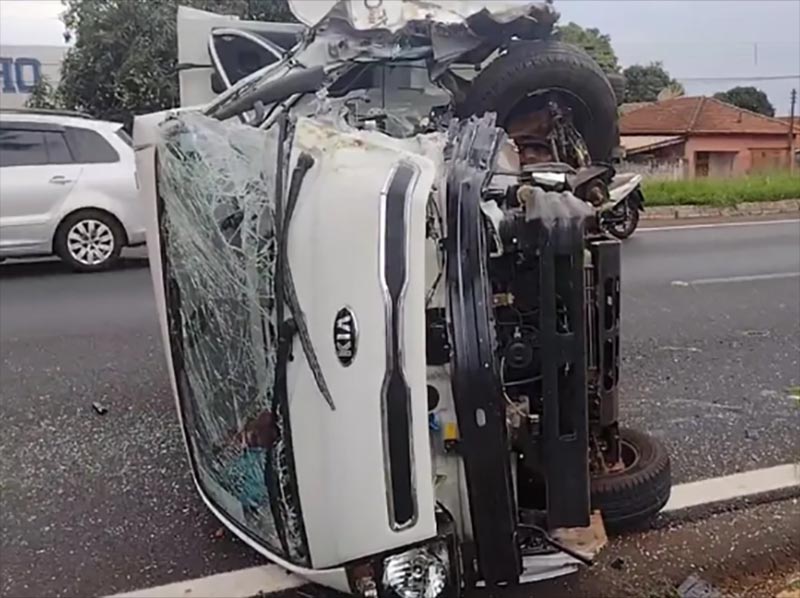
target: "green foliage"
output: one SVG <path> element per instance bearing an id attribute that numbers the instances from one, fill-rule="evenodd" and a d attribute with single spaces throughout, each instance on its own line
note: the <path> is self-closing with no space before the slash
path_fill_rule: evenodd
<path id="1" fill-rule="evenodd" d="M 289 9 L 288 4 L 285 0 L 239 0 L 246 5 L 245 9 L 240 8 L 235 14 L 245 14 L 249 20 L 255 20 L 277 22 L 295 22 L 296 20 L 294 16 Z"/>
<path id="2" fill-rule="evenodd" d="M 179 94 L 177 71 L 177 37 L 176 24 L 178 3 L 225 14 L 234 14 L 246 19 L 287 20 L 291 17 L 285 0 L 65 0 L 66 10 L 62 18 L 67 28 L 75 34 L 75 44 L 68 52 L 63 63 L 58 93 L 65 108 L 83 111 L 100 118 L 126 120 L 135 115 L 177 106 Z"/>
<path id="3" fill-rule="evenodd" d="M 669 73 L 665 70 L 661 62 L 653 62 L 648 65 L 633 65 L 623 70 L 626 83 L 625 102 L 642 102 L 655 101 L 659 99 L 659 94 L 666 89 L 671 98 L 683 94 L 683 85 L 670 77 Z"/>
<path id="4" fill-rule="evenodd" d="M 25 107 L 36 109 L 56 109 L 61 107 L 55 90 L 46 76 L 42 76 L 40 80 L 35 84 L 31 90 L 30 95 L 25 103 Z"/>
<path id="5" fill-rule="evenodd" d="M 775 116 L 775 110 L 773 106 L 770 102 L 765 92 L 751 86 L 743 87 L 739 86 L 731 89 L 725 92 L 721 92 L 714 95 L 715 98 L 741 108 L 771 117 Z"/>
<path id="6" fill-rule="evenodd" d="M 643 184 L 643 191 L 645 198 L 645 206 L 674 205 L 692 205 L 731 206 L 741 202 L 769 201 L 800 198 L 800 176 L 784 172 L 752 175 L 744 177 L 723 179 L 703 178 L 690 180 L 672 181 L 646 180 Z"/>
<path id="7" fill-rule="evenodd" d="M 605 73 L 619 73 L 619 66 L 618 59 L 613 49 L 610 36 L 602 33 L 597 28 L 583 28 L 571 21 L 568 25 L 558 26 L 555 33 L 556 38 L 563 42 L 575 45 L 585 50 L 600 66 Z"/>

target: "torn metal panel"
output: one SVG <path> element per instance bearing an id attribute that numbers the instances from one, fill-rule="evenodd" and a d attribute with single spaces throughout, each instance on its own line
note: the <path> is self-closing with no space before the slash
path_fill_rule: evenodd
<path id="1" fill-rule="evenodd" d="M 157 149 L 158 194 L 161 203 L 160 228 L 173 362 L 192 459 L 200 486 L 216 506 L 245 531 L 291 562 L 305 564 L 309 558 L 296 492 L 288 422 L 280 405 L 283 398 L 275 392 L 278 369 L 278 328 L 275 286 L 278 254 L 276 228 L 276 182 L 281 128 L 264 131 L 241 125 L 227 124 L 187 111 L 164 123 Z"/>
<path id="2" fill-rule="evenodd" d="M 558 16 L 549 1 L 491 0 L 379 0 L 375 2 L 365 2 L 361 0 L 326 0 L 311 2 L 304 0 L 289 0 L 289 6 L 299 21 L 311 27 L 317 25 L 334 10 L 348 20 L 356 30 L 387 29 L 391 31 L 398 31 L 413 21 L 434 21 L 444 24 L 461 24 L 468 19 L 480 13 L 484 13 L 497 23 L 508 23 L 519 18 L 533 16 L 542 20 Z"/>
<path id="3" fill-rule="evenodd" d="M 270 65 L 242 79 L 208 106 L 207 113 L 225 119 L 238 110 L 249 110 L 259 98 L 266 105 L 275 101 L 285 86 L 281 79 L 303 69 L 323 68 L 330 87 L 347 74 L 357 61 L 362 69 L 364 64 L 391 61 L 428 60 L 427 70 L 432 80 L 437 80 L 447 72 L 449 66 L 456 62 L 478 64 L 513 38 L 524 39 L 541 39 L 549 35 L 559 15 L 548 2 L 511 2 L 507 0 L 492 2 L 443 1 L 431 2 L 417 0 L 365 3 L 342 0 L 338 3 L 310 2 L 294 3 L 294 10 L 301 20 L 311 26 L 310 34 L 279 64 Z M 307 88 L 301 93 L 311 93 Z"/>

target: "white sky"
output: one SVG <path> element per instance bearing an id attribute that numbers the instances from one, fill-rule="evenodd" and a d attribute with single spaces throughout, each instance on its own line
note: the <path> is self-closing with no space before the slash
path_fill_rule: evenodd
<path id="1" fill-rule="evenodd" d="M 64 7 L 59 0 L 0 0 L 0 45 L 64 45 L 62 34 L 65 28 L 58 18 Z"/>
<path id="2" fill-rule="evenodd" d="M 574 21 L 583 27 L 595 27 L 611 35 L 613 45 L 623 65 L 660 60 L 675 78 L 791 76 L 795 79 L 775 81 L 683 81 L 689 94 L 709 94 L 738 85 L 754 85 L 766 91 L 779 114 L 788 114 L 791 87 L 800 87 L 800 0 L 555 0 L 555 6 L 562 14 L 562 22 Z M 64 10 L 60 0 L 0 0 L 0 45 L 63 45 L 63 27 L 57 16 Z"/>

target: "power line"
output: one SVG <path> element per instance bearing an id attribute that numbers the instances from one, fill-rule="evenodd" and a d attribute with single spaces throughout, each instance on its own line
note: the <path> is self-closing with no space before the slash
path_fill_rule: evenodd
<path id="1" fill-rule="evenodd" d="M 800 74 L 794 75 L 785 75 L 763 76 L 745 76 L 723 77 L 675 77 L 679 81 L 696 81 L 700 82 L 731 81 L 759 81 L 782 80 L 792 80 L 796 79 L 800 80 Z"/>

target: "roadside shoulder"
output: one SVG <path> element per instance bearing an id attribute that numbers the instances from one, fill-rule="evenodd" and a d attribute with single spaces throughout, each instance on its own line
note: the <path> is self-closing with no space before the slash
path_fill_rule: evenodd
<path id="1" fill-rule="evenodd" d="M 735 218 L 769 216 L 776 216 L 786 214 L 800 214 L 800 199 L 788 199 L 787 200 L 756 202 L 744 202 L 729 206 L 676 205 L 670 206 L 656 206 L 648 207 L 645 203 L 645 209 L 641 220 L 654 221 L 683 219 L 714 218 L 722 218 L 726 219 Z"/>

